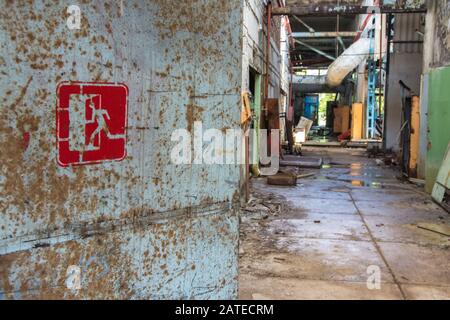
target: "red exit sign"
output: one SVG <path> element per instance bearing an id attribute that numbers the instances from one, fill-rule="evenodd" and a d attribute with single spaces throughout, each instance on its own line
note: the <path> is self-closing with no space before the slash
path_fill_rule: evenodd
<path id="1" fill-rule="evenodd" d="M 126 157 L 126 141 L 128 88 L 125 84 L 106 83 L 62 82 L 57 89 L 57 109 L 56 113 L 57 127 L 57 133 L 58 163 L 62 166 L 70 166 L 101 163 L 107 161 L 120 161 Z"/>

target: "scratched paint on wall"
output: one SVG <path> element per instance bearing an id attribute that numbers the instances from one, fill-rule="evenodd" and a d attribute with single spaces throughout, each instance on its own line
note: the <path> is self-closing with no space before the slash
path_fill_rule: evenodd
<path id="1" fill-rule="evenodd" d="M 69 2 L 36 0 L 26 4 L 14 1 L 0 1 L 0 95 L 2 102 L 0 112 L 0 141 L 2 145 L 0 183 L 0 298 L 233 298 L 237 296 L 239 165 L 179 165 L 170 163 L 171 135 L 176 128 L 192 129 L 194 121 L 202 121 L 204 128 L 228 129 L 239 128 L 242 75 L 242 3 L 238 0 L 225 1 L 191 0 L 174 3 L 164 0 L 118 2 L 114 1 L 79 1 L 81 20 L 80 29 L 69 29 L 66 22 Z M 56 87 L 61 81 L 124 83 L 129 87 L 126 130 L 126 157 L 121 161 L 106 161 L 95 165 L 59 166 L 55 121 Z M 80 109 L 71 132 L 83 131 L 85 115 Z M 91 144 L 80 136 L 74 136 L 71 148 L 79 150 Z M 67 288 L 67 276 L 74 277 L 79 270 L 80 289 Z M 91 147 L 100 146 L 95 135 Z"/>
<path id="2" fill-rule="evenodd" d="M 57 93 L 57 129 L 58 163 L 63 166 L 97 163 L 110 160 L 123 160 L 126 155 L 126 134 L 128 89 L 124 84 L 82 83 L 63 83 L 58 86 Z"/>

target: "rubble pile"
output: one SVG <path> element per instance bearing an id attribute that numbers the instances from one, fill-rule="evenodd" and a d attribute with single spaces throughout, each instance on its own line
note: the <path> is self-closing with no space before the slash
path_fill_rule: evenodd
<path id="1" fill-rule="evenodd" d="M 267 219 L 272 216 L 277 216 L 281 213 L 284 208 L 285 204 L 285 200 L 283 197 L 270 193 L 264 193 L 264 194 L 253 191 L 249 200 L 245 205 L 241 207 L 241 222 L 245 223 L 254 220 L 262 220 Z"/>

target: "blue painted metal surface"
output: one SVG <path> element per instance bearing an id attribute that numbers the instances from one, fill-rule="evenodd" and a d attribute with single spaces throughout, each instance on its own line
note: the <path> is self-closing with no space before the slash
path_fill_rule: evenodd
<path id="1" fill-rule="evenodd" d="M 317 95 L 305 95 L 304 100 L 304 116 L 309 119 L 315 122 L 317 121 L 319 104 L 319 96 Z"/>
<path id="2" fill-rule="evenodd" d="M 242 53 L 242 4 L 240 0 L 222 1 L 196 0 L 173 3 L 165 0 L 136 1 L 94 1 L 79 5 L 82 17 L 80 30 L 70 30 L 66 24 L 66 8 L 73 3 L 62 1 L 48 6 L 45 1 L 35 1 L 30 5 L 9 1 L 0 2 L 1 22 L 1 45 L 0 93 L 3 98 L 0 114 L 0 141 L 2 145 L 0 183 L 0 298 L 117 298 L 128 299 L 189 298 L 205 299 L 237 298 L 238 242 L 239 165 L 175 165 L 170 162 L 170 152 L 175 143 L 171 141 L 172 130 L 186 128 L 192 131 L 194 121 L 202 121 L 204 128 L 226 129 L 239 127 Z M 123 161 L 64 168 L 58 165 L 56 159 L 55 119 L 56 87 L 60 81 L 87 81 L 124 83 L 129 87 L 126 157 Z M 74 276 L 68 270 L 74 270 L 80 286 L 69 285 Z"/>

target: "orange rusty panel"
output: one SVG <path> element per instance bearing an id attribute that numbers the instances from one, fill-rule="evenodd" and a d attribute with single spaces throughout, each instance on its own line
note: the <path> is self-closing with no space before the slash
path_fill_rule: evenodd
<path id="1" fill-rule="evenodd" d="M 420 97 L 416 96 L 412 97 L 411 122 L 411 127 L 410 148 L 409 171 L 410 177 L 417 177 L 417 168 L 420 149 Z"/>
<path id="2" fill-rule="evenodd" d="M 359 140 L 363 139 L 364 124 L 363 111 L 363 104 L 361 103 L 354 103 L 352 106 L 352 139 L 355 140 Z"/>
<path id="3" fill-rule="evenodd" d="M 18 1 L 0 1 L 0 36 L 3 40 L 0 49 L 0 95 L 3 99 L 0 111 L 0 165 L 0 297 L 73 297 L 64 283 L 68 266 L 73 263 L 87 273 L 78 298 L 154 297 L 235 298 L 237 289 L 237 249 L 238 219 L 235 207 L 239 200 L 239 166 L 173 164 L 169 155 L 176 143 L 170 140 L 175 129 L 186 129 L 191 135 L 196 121 L 201 121 L 204 128 L 225 129 L 240 128 L 242 44 L 242 4 L 240 0 L 222 1 L 191 0 L 174 3 L 163 0 L 98 1 L 79 1 L 81 20 L 80 29 L 71 29 L 67 3 L 36 1 L 26 5 Z M 87 131 L 89 115 L 71 117 L 81 109 L 65 104 L 57 110 L 63 114 L 56 116 L 59 95 L 58 84 L 65 82 L 122 84 L 128 88 L 127 121 L 117 125 L 122 141 L 126 132 L 125 151 L 86 165 L 64 167 L 58 164 L 57 132 L 64 132 L 59 138 L 77 140 L 76 146 L 88 144 Z M 94 262 L 87 267 L 85 261 L 100 259 L 95 253 L 105 256 L 107 268 Z M 104 115 L 107 128 L 103 128 L 102 134 L 108 134 L 111 119 Z M 87 120 L 74 126 L 70 119 Z M 93 267 L 101 278 L 88 274 Z M 69 128 L 58 128 L 61 123 L 70 123 Z M 97 138 L 89 147 L 96 148 L 99 142 Z M 160 252 L 170 244 L 170 252 Z M 224 276 L 233 281 L 223 283 Z"/>

